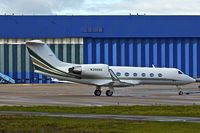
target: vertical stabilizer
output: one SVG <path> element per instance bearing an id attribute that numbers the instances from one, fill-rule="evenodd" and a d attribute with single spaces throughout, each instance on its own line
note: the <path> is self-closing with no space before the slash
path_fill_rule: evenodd
<path id="1" fill-rule="evenodd" d="M 59 60 L 48 46 L 48 45 L 43 42 L 39 40 L 34 40 L 26 42 L 26 45 L 30 55 L 32 61 L 34 66 L 35 72 L 46 75 L 54 77 L 77 77 L 73 74 L 69 74 L 68 71 L 69 67 L 72 67 L 76 65 L 77 64 L 66 63 Z"/>
<path id="2" fill-rule="evenodd" d="M 69 64 L 71 63 L 65 63 L 59 60 L 48 46 L 43 42 L 39 40 L 34 40 L 26 42 L 26 45 L 30 55 L 33 62 L 34 63 L 41 64 L 41 63 L 46 65 L 50 65 L 56 67 L 62 67 L 64 65 L 66 66 L 67 64 L 71 65 Z"/>
<path id="3" fill-rule="evenodd" d="M 52 66 L 62 64 L 60 60 L 58 60 L 58 59 L 48 46 L 43 42 L 39 40 L 34 40 L 26 42 L 26 45 L 32 60 L 34 61 L 35 60 L 42 62 L 42 63 L 47 62 L 49 63 L 47 64 L 54 65 Z"/>

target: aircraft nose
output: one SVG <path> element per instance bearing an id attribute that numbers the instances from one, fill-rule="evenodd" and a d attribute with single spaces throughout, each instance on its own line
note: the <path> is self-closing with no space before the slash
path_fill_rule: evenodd
<path id="1" fill-rule="evenodd" d="M 191 83 L 193 83 L 197 81 L 193 78 L 188 76 L 188 81 Z"/>

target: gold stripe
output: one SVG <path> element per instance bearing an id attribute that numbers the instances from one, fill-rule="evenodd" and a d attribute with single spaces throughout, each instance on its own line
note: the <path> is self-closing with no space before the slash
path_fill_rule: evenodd
<path id="1" fill-rule="evenodd" d="M 33 63 L 34 63 L 38 66 L 42 67 L 49 70 L 50 71 L 55 72 L 53 73 L 58 73 L 62 75 L 67 76 L 67 74 L 63 73 L 61 73 L 61 72 L 54 69 L 48 66 L 40 61 L 34 57 L 31 56 Z M 37 62 L 38 62 L 38 63 L 37 64 Z"/>

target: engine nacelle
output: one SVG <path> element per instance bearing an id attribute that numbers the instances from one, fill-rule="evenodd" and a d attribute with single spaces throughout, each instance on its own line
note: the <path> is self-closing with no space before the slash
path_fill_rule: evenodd
<path id="1" fill-rule="evenodd" d="M 110 74 L 108 70 L 109 70 L 109 66 L 105 64 L 82 64 L 84 65 L 76 66 L 72 67 L 68 69 L 69 73 L 72 73 L 76 75 L 80 75 L 82 79 L 83 78 L 101 78 L 110 77 Z"/>
<path id="2" fill-rule="evenodd" d="M 84 77 L 91 78 L 101 78 L 110 77 L 110 74 L 108 70 L 109 70 L 109 66 L 105 64 L 84 64 L 86 65 L 82 65 L 82 74 L 81 74 L 84 79 Z"/>
<path id="3" fill-rule="evenodd" d="M 82 67 L 80 66 L 74 66 L 76 67 L 72 67 L 68 69 L 69 73 L 71 73 L 81 75 L 82 71 Z"/>

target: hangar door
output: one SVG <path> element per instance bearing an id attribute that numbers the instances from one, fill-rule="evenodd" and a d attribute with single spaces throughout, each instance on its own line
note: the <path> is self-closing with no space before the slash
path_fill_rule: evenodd
<path id="1" fill-rule="evenodd" d="M 84 40 L 84 63 L 88 64 L 93 63 L 105 63 L 114 66 L 131 66 L 146 67 L 150 67 L 153 65 L 156 67 L 172 67 L 180 69 L 185 73 L 195 78 L 200 77 L 200 38 L 88 38 Z"/>

